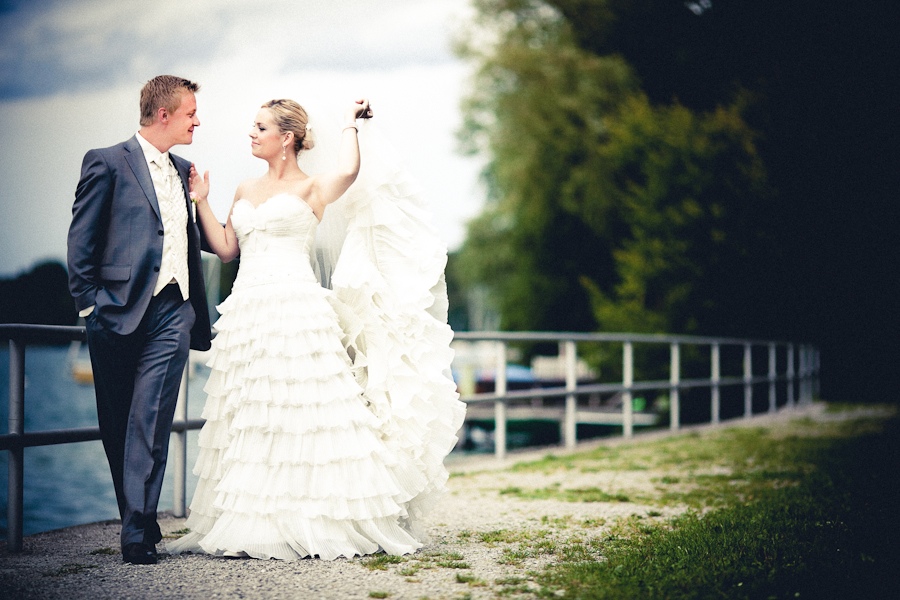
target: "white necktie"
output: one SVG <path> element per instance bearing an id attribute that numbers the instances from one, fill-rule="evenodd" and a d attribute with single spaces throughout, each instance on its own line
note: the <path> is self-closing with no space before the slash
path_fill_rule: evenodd
<path id="1" fill-rule="evenodd" d="M 184 198 L 183 186 L 175 168 L 166 155 L 160 155 L 157 163 L 161 170 L 166 189 L 169 197 L 167 200 L 173 202 L 173 206 L 178 206 Z"/>

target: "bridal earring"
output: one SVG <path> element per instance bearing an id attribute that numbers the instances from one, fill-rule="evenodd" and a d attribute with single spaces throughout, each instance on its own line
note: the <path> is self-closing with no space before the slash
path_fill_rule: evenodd
<path id="1" fill-rule="evenodd" d="M 286 160 L 286 146 L 283 146 L 283 154 L 282 159 L 283 161 Z"/>

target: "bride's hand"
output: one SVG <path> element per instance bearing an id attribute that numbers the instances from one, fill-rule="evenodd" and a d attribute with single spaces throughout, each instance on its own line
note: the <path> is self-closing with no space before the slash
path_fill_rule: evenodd
<path id="1" fill-rule="evenodd" d="M 352 107 L 348 112 L 348 120 L 351 122 L 359 118 L 368 119 L 373 117 L 373 111 L 368 99 L 362 98 L 355 101 Z"/>
<path id="2" fill-rule="evenodd" d="M 201 176 L 192 162 L 190 169 L 189 178 L 189 189 L 191 199 L 196 203 L 207 201 L 210 187 L 209 182 L 209 171 L 207 171 Z"/>

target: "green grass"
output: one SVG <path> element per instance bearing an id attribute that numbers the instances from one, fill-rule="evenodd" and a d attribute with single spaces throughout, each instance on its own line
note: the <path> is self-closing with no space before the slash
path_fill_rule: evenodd
<path id="1" fill-rule="evenodd" d="M 191 532 L 190 528 L 182 528 L 184 529 L 177 530 L 167 534 L 163 534 L 163 538 L 168 539 L 176 539 L 185 535 Z"/>
<path id="2" fill-rule="evenodd" d="M 900 488 L 895 484 L 900 464 L 900 420 L 895 409 L 847 407 L 827 411 L 825 417 L 780 419 L 764 426 L 742 424 L 539 460 L 514 466 L 514 471 L 547 473 L 534 488 L 508 487 L 494 491 L 515 499 L 578 502 L 628 503 L 617 517 L 589 518 L 555 514 L 534 517 L 528 526 L 487 530 L 467 529 L 457 533 L 457 547 L 478 546 L 489 548 L 506 575 L 491 581 L 480 579 L 478 565 L 470 565 L 462 553 L 449 551 L 418 552 L 405 557 L 375 556 L 360 561 L 368 568 L 393 572 L 414 583 L 426 568 L 433 575 L 454 578 L 460 590 L 453 598 L 477 597 L 622 600 L 627 599 L 813 599 L 900 598 Z M 627 472 L 645 472 L 640 478 L 616 476 Z"/>
<path id="3" fill-rule="evenodd" d="M 488 585 L 485 581 L 478 578 L 473 575 L 458 572 L 456 575 L 456 579 L 457 583 L 465 583 L 473 587 L 485 587 Z"/>
<path id="4" fill-rule="evenodd" d="M 700 470 L 704 464 L 724 468 L 729 474 L 688 477 L 691 490 L 664 493 L 664 502 L 681 502 L 694 509 L 664 524 L 633 518 L 618 523 L 607 535 L 564 545 L 556 551 L 557 561 L 536 577 L 541 597 L 592 599 L 659 598 L 899 598 L 900 541 L 900 492 L 895 482 L 900 464 L 900 421 L 864 418 L 829 423 L 796 421 L 788 428 L 732 428 L 704 436 L 687 436 L 641 447 L 628 447 L 640 456 L 628 458 L 628 464 L 680 464 L 682 471 Z M 567 458 L 570 469 L 594 461 L 616 461 L 609 451 Z M 538 465 L 524 465 L 518 468 L 548 468 L 547 460 Z"/>
<path id="5" fill-rule="evenodd" d="M 403 556 L 395 556 L 384 554 L 379 554 L 366 557 L 360 560 L 360 564 L 371 570 L 380 571 L 387 571 L 391 565 L 401 565 L 394 572 L 411 580 L 423 569 L 443 568 L 461 570 L 470 569 L 470 565 L 466 562 L 462 554 L 455 552 L 425 551 Z"/>
<path id="6" fill-rule="evenodd" d="M 509 487 L 499 491 L 501 495 L 508 495 L 526 499 L 542 500 L 547 499 L 555 499 L 574 502 L 631 502 L 630 498 L 624 494 L 611 494 L 595 487 L 587 488 L 561 488 L 557 485 L 539 489 L 524 489 L 517 487 Z"/>
<path id="7" fill-rule="evenodd" d="M 367 557 L 361 560 L 361 564 L 371 570 L 386 570 L 388 565 L 404 563 L 407 559 L 405 557 L 401 556 L 390 555 L 382 553 Z"/>

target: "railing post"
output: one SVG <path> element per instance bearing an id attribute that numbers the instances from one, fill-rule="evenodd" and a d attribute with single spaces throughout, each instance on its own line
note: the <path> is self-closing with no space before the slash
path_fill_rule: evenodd
<path id="1" fill-rule="evenodd" d="M 495 433 L 494 437 L 496 458 L 501 459 L 505 458 L 507 449 L 507 432 L 506 399 L 499 399 L 494 402 L 495 414 Z M 495 376 L 495 394 L 498 396 L 503 396 L 507 393 L 506 350 L 506 342 L 500 341 L 497 345 L 496 365 Z"/>
<path id="2" fill-rule="evenodd" d="M 577 396 L 573 393 L 566 395 L 565 405 L 564 426 L 564 441 L 565 447 L 571 449 L 576 447 L 577 443 L 577 426 L 576 422 L 577 400 Z M 577 349 L 575 341 L 566 341 L 561 346 L 565 354 L 565 384 L 567 390 L 574 392 L 577 387 L 577 374 L 576 370 L 577 360 Z"/>
<path id="3" fill-rule="evenodd" d="M 677 431 L 680 427 L 680 392 L 679 388 L 680 378 L 680 344 L 674 341 L 670 346 L 670 430 Z"/>
<path id="4" fill-rule="evenodd" d="M 794 360 L 795 348 L 793 344 L 788 344 L 787 366 L 787 370 L 786 374 L 787 378 L 787 408 L 793 408 L 795 403 L 794 387 L 795 385 L 795 375 Z"/>
<path id="5" fill-rule="evenodd" d="M 821 352 L 816 348 L 813 349 L 814 362 L 813 369 L 814 369 L 813 378 L 813 392 L 814 396 L 818 397 L 821 391 L 820 388 Z"/>
<path id="6" fill-rule="evenodd" d="M 171 441 L 174 462 L 173 467 L 173 517 L 184 517 L 186 513 L 186 481 L 187 459 L 187 429 L 182 429 L 171 434 L 175 437 Z M 175 421 L 184 423 L 187 417 L 189 362 L 185 367 L 179 389 L 178 398 L 175 411 Z"/>
<path id="7" fill-rule="evenodd" d="M 748 343 L 744 343 L 743 364 L 744 392 L 744 418 L 748 418 L 752 417 L 752 398 L 753 394 L 752 381 L 752 345 Z"/>
<path id="8" fill-rule="evenodd" d="M 768 348 L 768 391 L 769 405 L 768 409 L 769 413 L 775 413 L 777 408 L 777 403 L 776 380 L 777 375 L 776 368 L 776 343 L 769 343 Z"/>
<path id="9" fill-rule="evenodd" d="M 720 422 L 720 346 L 718 342 L 714 342 L 711 347 L 711 423 L 716 424 Z"/>
<path id="10" fill-rule="evenodd" d="M 632 397 L 633 375 L 633 346 L 631 341 L 625 341 L 623 344 L 623 385 L 625 389 L 623 393 L 623 437 L 628 438 L 633 438 L 633 401 Z"/>
<path id="11" fill-rule="evenodd" d="M 798 361 L 799 365 L 798 374 L 798 381 L 799 395 L 798 400 L 801 405 L 808 403 L 808 360 L 807 345 L 800 345 L 798 349 Z"/>
<path id="12" fill-rule="evenodd" d="M 23 551 L 23 518 L 24 448 L 20 446 L 9 449 L 8 474 L 7 541 L 7 551 L 17 553 Z M 25 343 L 20 340 L 10 340 L 8 433 L 16 435 L 24 435 Z"/>
<path id="13" fill-rule="evenodd" d="M 807 345 L 807 382 L 808 380 L 807 389 L 807 402 L 812 403 L 814 398 L 814 381 L 815 359 L 815 348 L 811 345 Z"/>

